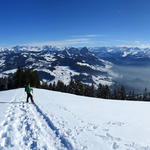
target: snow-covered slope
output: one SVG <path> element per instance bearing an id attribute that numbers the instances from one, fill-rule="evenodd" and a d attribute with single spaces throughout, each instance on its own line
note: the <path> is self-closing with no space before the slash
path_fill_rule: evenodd
<path id="1" fill-rule="evenodd" d="M 0 57 L 1 55 L 0 64 L 0 77 L 13 75 L 18 67 L 19 66 L 25 68 L 31 68 L 37 71 L 38 71 L 40 78 L 41 81 L 45 81 L 53 83 L 54 81 L 56 82 L 59 80 L 63 81 L 66 85 L 67 84 L 69 83 L 71 79 L 80 79 L 83 83 L 90 84 L 95 83 L 93 84 L 98 85 L 100 83 L 104 83 L 110 85 L 113 83 L 112 78 L 110 74 L 110 69 L 112 65 L 112 64 L 99 58 L 92 53 L 85 47 L 80 49 L 76 48 L 68 48 L 61 50 L 50 47 L 43 47 L 43 49 L 41 49 L 37 47 L 22 47 L 16 46 L 10 50 L 6 50 L 0 51 Z"/>
<path id="2" fill-rule="evenodd" d="M 27 150 L 31 149 L 50 150 L 57 149 L 61 150 L 65 149 L 72 150 L 143 150 L 150 150 L 150 120 L 148 116 L 150 112 L 150 103 L 142 102 L 134 102 L 107 100 L 85 97 L 39 89 L 35 89 L 33 94 L 36 105 L 29 104 L 25 103 L 26 96 L 23 89 L 17 89 L 8 91 L 0 92 L 0 150 L 7 150 L 11 149 L 18 150 Z"/>

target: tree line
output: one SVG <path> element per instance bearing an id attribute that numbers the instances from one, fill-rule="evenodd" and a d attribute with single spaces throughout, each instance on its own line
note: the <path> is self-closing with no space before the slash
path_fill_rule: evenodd
<path id="1" fill-rule="evenodd" d="M 150 99 L 150 91 L 149 93 L 145 87 L 143 94 L 136 94 L 134 91 L 134 90 L 128 92 L 127 93 L 125 88 L 123 85 L 119 87 L 115 88 L 112 91 L 108 85 L 104 85 L 100 84 L 99 83 L 98 88 L 94 88 L 96 87 L 92 84 L 92 85 L 83 84 L 80 80 L 75 80 L 71 79 L 70 83 L 67 85 L 66 85 L 61 81 L 59 80 L 56 84 L 55 82 L 53 83 L 47 84 L 47 82 L 43 82 L 41 86 L 44 90 L 45 89 L 56 91 L 64 92 L 68 93 L 73 94 L 84 96 L 94 97 L 98 98 L 122 100 L 134 100 L 149 101 Z"/>
<path id="2" fill-rule="evenodd" d="M 8 77 L 4 77 L 0 78 L 0 90 L 3 91 L 1 90 L 6 90 L 18 88 L 25 87 L 26 84 L 29 83 L 31 84 L 31 86 L 39 88 L 41 87 L 40 83 L 40 79 L 37 72 L 32 70 L 33 69 L 27 69 L 27 68 L 25 69 L 18 67 L 17 72 L 12 76 Z"/>
<path id="3" fill-rule="evenodd" d="M 130 100 L 138 100 L 149 101 L 150 99 L 150 92 L 145 88 L 144 92 L 141 94 L 136 94 L 134 91 L 134 90 L 128 92 L 127 93 L 125 88 L 123 85 L 119 87 L 112 89 L 107 85 L 105 85 L 99 84 L 97 88 L 92 83 L 91 85 L 83 84 L 80 80 L 76 79 L 77 80 L 72 79 L 68 85 L 65 84 L 61 81 L 60 80 L 56 83 L 54 82 L 49 84 L 46 82 L 42 82 L 42 84 L 40 84 L 40 79 L 38 74 L 37 71 L 33 71 L 35 70 L 25 68 L 25 69 L 18 67 L 17 71 L 13 76 L 9 77 L 4 77 L 0 78 L 0 90 L 6 90 L 24 87 L 28 82 L 30 83 L 32 87 L 41 88 L 56 91 L 65 92 L 67 93 L 79 95 L 93 97 L 108 99 Z"/>

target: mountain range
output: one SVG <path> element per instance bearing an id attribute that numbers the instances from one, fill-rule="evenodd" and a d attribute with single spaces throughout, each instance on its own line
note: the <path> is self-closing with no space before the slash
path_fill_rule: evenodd
<path id="1" fill-rule="evenodd" d="M 111 76 L 110 78 L 109 72 L 109 68 L 111 68 L 111 63 L 102 59 L 101 59 L 91 52 L 85 47 L 80 49 L 76 48 L 66 48 L 62 50 L 52 47 L 45 46 L 42 50 L 40 48 L 36 47 L 31 47 L 29 48 L 21 46 L 17 46 L 10 49 L 1 49 L 0 54 L 1 59 L 0 60 L 0 75 L 3 76 L 13 75 L 16 71 L 18 66 L 25 68 L 31 68 L 37 71 L 39 74 L 41 81 L 54 82 L 58 82 L 56 81 L 61 80 L 66 84 L 70 83 L 70 79 L 79 79 L 83 82 L 88 84 L 93 83 L 97 85 L 99 83 L 107 84 L 111 85 L 112 83 Z"/>
<path id="2" fill-rule="evenodd" d="M 113 64 L 120 65 L 150 65 L 150 48 L 146 48 L 132 47 L 97 47 L 93 48 L 89 48 L 89 50 L 95 54 L 97 56 L 105 60 L 107 60 L 113 63 Z"/>
<path id="3" fill-rule="evenodd" d="M 45 81 L 51 83 L 56 82 L 60 80 L 67 84 L 69 83 L 71 79 L 80 79 L 83 83 L 88 84 L 92 84 L 98 85 L 99 83 L 103 84 L 112 85 L 118 82 L 118 77 L 122 76 L 115 66 L 141 66 L 150 65 L 150 48 L 126 47 L 98 47 L 86 48 L 88 47 L 78 48 L 73 47 L 67 48 L 59 48 L 46 45 L 42 47 L 34 46 L 17 46 L 10 48 L 0 48 L 0 75 L 1 77 L 13 75 L 16 71 L 18 66 L 25 68 L 31 68 L 37 71 L 40 77 L 40 81 Z"/>

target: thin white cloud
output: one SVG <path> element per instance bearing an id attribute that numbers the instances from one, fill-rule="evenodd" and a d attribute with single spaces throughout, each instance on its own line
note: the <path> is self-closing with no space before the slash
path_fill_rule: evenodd
<path id="1" fill-rule="evenodd" d="M 146 48 L 150 48 L 150 41 L 144 41 L 136 40 L 132 41 L 118 40 L 101 40 L 93 38 L 89 38 L 91 37 L 90 36 L 93 37 L 97 35 L 85 35 L 88 36 L 90 37 L 82 38 L 84 37 L 77 38 L 73 38 L 64 40 L 53 41 L 41 42 L 36 42 L 20 44 L 17 45 L 32 46 L 36 46 L 43 47 L 45 45 L 49 45 L 59 47 L 70 47 L 72 46 L 77 47 L 81 47 L 85 46 L 90 47 L 97 47 L 108 46 L 112 47 L 110 46 L 121 47 L 133 47 Z M 16 46 L 14 45 L 10 46 L 7 46 L 7 48 L 9 47 Z M 2 45 L 1 47 L 3 47 Z"/>
<path id="2" fill-rule="evenodd" d="M 150 48 L 150 42 L 148 41 L 144 41 L 137 40 L 133 41 L 129 41 L 128 43 L 119 45 L 120 46 L 126 47 L 124 46 L 129 47 L 133 47 L 146 48 Z"/>
<path id="3" fill-rule="evenodd" d="M 75 35 L 71 37 L 73 37 L 80 38 L 78 37 L 87 38 L 93 38 L 100 37 L 104 37 L 104 35 L 102 34 L 84 34 L 86 35 L 82 34 L 84 35 Z"/>
<path id="4" fill-rule="evenodd" d="M 132 47 L 145 48 L 150 48 L 150 44 L 148 45 L 143 44 L 139 45 L 131 44 L 126 45 L 128 44 L 124 45 L 116 45 L 116 47 Z"/>
<path id="5" fill-rule="evenodd" d="M 76 46 L 84 44 L 88 44 L 87 45 L 93 41 L 89 41 L 91 40 L 87 38 L 78 38 L 76 39 L 71 39 L 56 41 L 51 41 L 43 42 L 35 43 L 25 44 L 25 45 L 40 46 L 48 45 L 55 46 L 65 47 L 66 46 Z"/>
<path id="6" fill-rule="evenodd" d="M 127 43 L 129 42 L 125 40 L 115 40 L 116 42 Z"/>

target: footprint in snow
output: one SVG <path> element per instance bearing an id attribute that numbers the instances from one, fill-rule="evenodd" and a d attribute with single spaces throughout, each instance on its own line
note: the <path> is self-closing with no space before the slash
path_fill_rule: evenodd
<path id="1" fill-rule="evenodd" d="M 119 148 L 119 146 L 115 141 L 112 146 L 113 150 L 115 150 Z"/>

